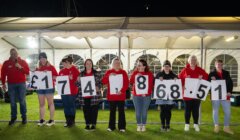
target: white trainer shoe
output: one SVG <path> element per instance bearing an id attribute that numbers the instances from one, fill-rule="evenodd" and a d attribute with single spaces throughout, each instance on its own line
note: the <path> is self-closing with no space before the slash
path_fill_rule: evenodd
<path id="1" fill-rule="evenodd" d="M 142 130 L 142 126 L 140 125 L 138 125 L 137 128 L 137 132 L 140 132 Z"/>
<path id="2" fill-rule="evenodd" d="M 185 124 L 184 131 L 189 131 L 189 124 Z"/>
<path id="3" fill-rule="evenodd" d="M 198 131 L 199 133 L 200 129 L 198 124 L 194 124 L 194 128 L 197 133 Z"/>

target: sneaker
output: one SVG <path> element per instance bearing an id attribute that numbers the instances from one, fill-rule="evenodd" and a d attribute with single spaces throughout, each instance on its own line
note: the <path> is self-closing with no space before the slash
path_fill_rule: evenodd
<path id="1" fill-rule="evenodd" d="M 230 126 L 224 126 L 223 132 L 224 131 L 225 133 L 232 134 L 233 136 L 234 132 L 228 127 Z"/>
<path id="2" fill-rule="evenodd" d="M 137 128 L 137 132 L 140 132 L 142 129 L 141 125 L 138 125 Z"/>
<path id="3" fill-rule="evenodd" d="M 108 128 L 107 131 L 111 132 L 114 131 L 110 128 Z"/>
<path id="4" fill-rule="evenodd" d="M 38 126 L 44 126 L 42 125 L 46 124 L 45 120 L 41 119 L 38 124 Z"/>
<path id="5" fill-rule="evenodd" d="M 166 132 L 170 132 L 170 126 L 166 126 L 166 130 L 165 128 Z"/>
<path id="6" fill-rule="evenodd" d="M 194 128 L 197 133 L 198 131 L 199 133 L 200 129 L 198 124 L 194 124 Z"/>
<path id="7" fill-rule="evenodd" d="M 10 126 L 14 125 L 17 119 L 16 118 L 12 118 L 9 122 L 9 126 Z"/>
<path id="8" fill-rule="evenodd" d="M 189 131 L 189 124 L 185 124 L 184 131 Z"/>
<path id="9" fill-rule="evenodd" d="M 25 118 L 22 119 L 22 123 L 23 125 L 27 124 L 27 119 Z"/>
<path id="10" fill-rule="evenodd" d="M 95 129 L 96 131 L 96 126 L 94 125 L 92 125 L 90 129 L 94 131 Z"/>
<path id="11" fill-rule="evenodd" d="M 90 130 L 90 126 L 88 125 L 86 125 L 85 130 L 88 131 Z"/>
<path id="12" fill-rule="evenodd" d="M 68 125 L 65 121 L 64 127 L 68 127 Z"/>
<path id="13" fill-rule="evenodd" d="M 49 126 L 51 126 L 55 124 L 55 121 L 53 120 L 49 120 L 46 125 Z"/>
<path id="14" fill-rule="evenodd" d="M 124 133 L 125 131 L 125 129 L 120 129 L 119 131 Z"/>
<path id="15" fill-rule="evenodd" d="M 165 132 L 166 130 L 165 126 L 162 126 L 160 130 L 162 131 L 160 132 Z"/>
<path id="16" fill-rule="evenodd" d="M 217 124 L 214 128 L 214 132 L 217 133 L 219 133 L 220 129 L 218 125 Z"/>
<path id="17" fill-rule="evenodd" d="M 144 132 L 146 131 L 146 129 L 145 125 L 143 125 L 141 131 Z"/>

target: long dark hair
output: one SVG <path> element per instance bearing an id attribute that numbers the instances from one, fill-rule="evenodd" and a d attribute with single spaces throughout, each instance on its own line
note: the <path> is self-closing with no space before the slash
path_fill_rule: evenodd
<path id="1" fill-rule="evenodd" d="M 149 67 L 146 61 L 147 60 L 142 59 L 139 59 L 138 62 L 142 63 L 143 66 L 145 66 L 145 72 L 149 72 L 149 70 L 150 72 Z M 137 66 L 136 69 L 137 71 Z"/>
<path id="2" fill-rule="evenodd" d="M 87 70 L 86 69 L 86 65 L 87 61 L 90 61 L 92 64 L 92 73 L 94 71 L 93 64 L 93 63 L 92 59 L 86 59 L 84 63 L 84 69 L 83 73 L 86 74 Z"/>

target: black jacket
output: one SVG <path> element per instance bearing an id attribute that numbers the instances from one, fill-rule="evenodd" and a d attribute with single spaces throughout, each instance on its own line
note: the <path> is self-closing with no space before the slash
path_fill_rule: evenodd
<path id="1" fill-rule="evenodd" d="M 222 77 L 225 81 L 226 79 L 226 84 L 227 92 L 230 92 L 231 93 L 233 89 L 233 82 L 228 71 L 224 70 L 222 70 Z M 211 80 L 212 75 L 214 77 L 218 80 L 222 79 L 218 76 L 217 71 L 215 68 L 213 71 L 209 73 L 208 80 L 208 81 L 212 81 Z"/>
<path id="2" fill-rule="evenodd" d="M 168 79 L 168 80 L 176 78 L 178 78 L 178 76 L 171 71 L 170 70 L 169 74 L 166 74 L 164 71 L 163 69 L 160 73 L 159 71 L 155 77 L 155 79 L 160 79 L 158 78 L 163 77 L 163 79 Z"/>

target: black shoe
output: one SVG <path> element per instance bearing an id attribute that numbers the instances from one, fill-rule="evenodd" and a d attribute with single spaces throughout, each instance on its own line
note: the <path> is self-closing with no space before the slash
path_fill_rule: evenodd
<path id="1" fill-rule="evenodd" d="M 9 122 L 9 126 L 10 126 L 14 125 L 17 119 L 16 118 L 12 118 Z"/>
<path id="2" fill-rule="evenodd" d="M 89 125 L 86 125 L 85 130 L 87 131 L 91 130 Z"/>
<path id="3" fill-rule="evenodd" d="M 94 125 L 92 125 L 90 129 L 92 130 L 96 130 L 96 126 Z"/>
<path id="4" fill-rule="evenodd" d="M 23 125 L 27 124 L 27 119 L 25 118 L 22 119 L 22 123 Z"/>

